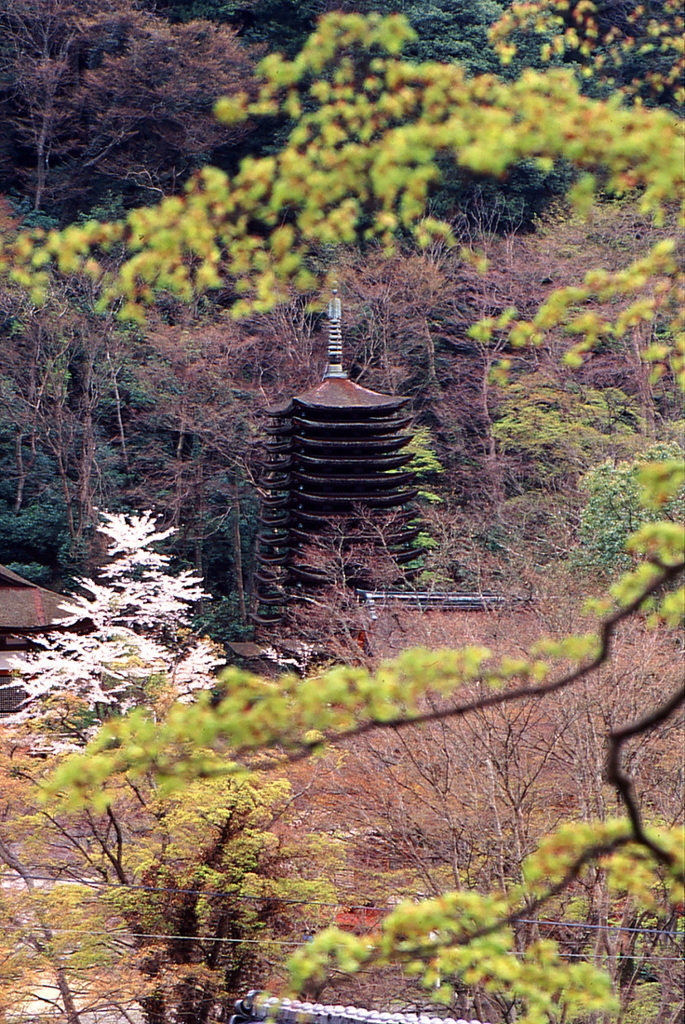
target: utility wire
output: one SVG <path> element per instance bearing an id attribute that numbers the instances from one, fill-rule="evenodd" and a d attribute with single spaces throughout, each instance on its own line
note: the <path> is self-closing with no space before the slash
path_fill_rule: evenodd
<path id="1" fill-rule="evenodd" d="M 197 943 L 204 942 L 212 944 L 218 942 L 237 945 L 270 946 L 277 945 L 301 948 L 307 945 L 307 941 L 285 940 L 257 940 L 239 939 L 205 936 L 190 936 L 154 933 L 141 933 L 133 932 L 128 934 L 131 939 L 156 939 L 160 941 L 191 941 Z M 53 929 L 53 934 L 72 934 L 87 935 L 93 937 L 105 937 L 116 938 L 116 933 L 110 931 L 106 932 L 92 932 L 84 930 L 68 929 Z M 676 956 L 653 956 L 649 955 L 643 958 L 652 961 L 676 962 L 683 963 L 682 957 Z M 592 954 L 574 953 L 566 953 L 560 952 L 559 956 L 563 959 L 580 959 L 587 960 L 592 958 Z M 619 953 L 617 959 L 644 959 L 638 955 L 631 953 Z M 69 969 L 76 970 L 89 970 L 98 965 L 82 965 Z M 509 950 L 510 955 L 525 956 L 525 952 L 514 950 Z M 78 955 L 83 951 L 73 951 L 72 955 Z M 128 948 L 133 949 L 129 942 Z"/>
<path id="2" fill-rule="evenodd" d="M 625 926 L 603 925 L 598 925 L 580 922 L 574 922 L 559 920 L 531 919 L 517 918 L 515 923 L 519 923 L 545 925 L 562 925 L 566 927 L 594 930 L 615 931 L 633 933 L 676 936 L 685 938 L 685 932 L 680 932 L 676 930 L 643 928 L 636 928 Z"/>
<path id="3" fill-rule="evenodd" d="M 236 900 L 249 901 L 259 901 L 266 898 L 290 905 L 311 905 L 337 909 L 341 906 L 340 902 L 327 902 L 304 899 L 293 899 L 266 894 L 252 896 L 241 894 L 236 894 L 225 891 L 197 890 L 181 888 L 151 886 L 134 883 L 111 882 L 94 879 L 76 879 L 68 877 L 56 877 L 49 876 L 27 875 L 32 881 L 48 881 L 54 883 L 64 883 L 80 885 L 87 887 L 108 887 L 116 889 L 130 889 L 164 893 L 229 897 Z M 387 910 L 388 906 L 372 906 L 361 904 L 354 907 L 349 903 L 343 904 L 350 909 Z"/>
<path id="4" fill-rule="evenodd" d="M 195 895 L 206 897 L 221 897 L 239 901 L 258 902 L 265 899 L 292 906 L 313 906 L 345 911 L 367 911 L 389 912 L 395 908 L 384 905 L 353 904 L 345 902 L 328 902 L 304 899 L 293 899 L 277 896 L 269 893 L 252 896 L 221 891 L 201 890 L 167 887 L 159 887 L 133 883 L 108 882 L 95 879 L 80 880 L 76 879 L 34 875 L 29 877 L 34 881 L 47 881 L 55 883 L 65 883 L 90 887 L 101 887 L 119 889 L 129 889 L 172 894 Z M 516 918 L 516 923 L 556 926 L 560 925 L 571 928 L 673 936 L 685 938 L 685 933 L 673 929 L 635 928 L 628 926 L 604 925 L 558 920 Z"/>
<path id="5" fill-rule="evenodd" d="M 233 938 L 208 936 L 193 936 L 159 933 L 140 933 L 122 929 L 112 929 L 108 931 L 91 931 L 83 929 L 73 929 L 51 928 L 52 934 L 77 935 L 83 935 L 93 937 L 101 937 L 106 936 L 114 939 L 120 936 L 130 937 L 135 939 L 139 938 L 180 941 L 206 942 L 211 944 L 217 942 L 242 945 L 256 945 L 269 946 L 273 945 L 294 946 L 299 946 L 303 944 L 301 940 L 274 940 Z"/>
<path id="6" fill-rule="evenodd" d="M 99 937 L 106 936 L 114 939 L 118 936 L 138 938 L 156 938 L 164 940 L 185 940 L 197 942 L 218 942 L 234 944 L 263 945 L 285 945 L 298 946 L 308 943 L 308 938 L 303 942 L 299 940 L 261 939 L 232 938 L 196 935 L 192 936 L 161 933 L 138 933 L 122 927 L 111 929 L 107 931 L 94 931 L 87 929 L 65 928 L 51 928 L 52 934 L 77 935 L 85 935 L 93 937 Z M 665 958 L 682 960 L 681 957 Z M 667 932 L 662 934 L 673 934 Z"/>

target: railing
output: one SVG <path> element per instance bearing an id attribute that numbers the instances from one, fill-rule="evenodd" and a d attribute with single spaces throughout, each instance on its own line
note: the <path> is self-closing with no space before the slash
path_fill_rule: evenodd
<path id="1" fill-rule="evenodd" d="M 432 610 L 487 610 L 512 604 L 526 602 L 529 598 L 514 597 L 480 592 L 475 593 L 396 591 L 370 591 L 358 589 L 355 592 L 360 602 L 368 606 L 372 618 L 376 618 L 377 608 L 392 605 L 405 607 L 421 611 Z"/>

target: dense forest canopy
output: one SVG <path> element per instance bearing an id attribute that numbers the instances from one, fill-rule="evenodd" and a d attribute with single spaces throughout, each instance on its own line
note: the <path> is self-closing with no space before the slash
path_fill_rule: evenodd
<path id="1" fill-rule="evenodd" d="M 49 976 L 58 1020 L 83 1024 L 89 1008 L 141 1015 L 146 1024 L 225 1021 L 233 999 L 250 987 L 273 987 L 364 1005 L 429 1007 L 432 994 L 456 1014 L 505 1022 L 678 1022 L 683 884 L 678 715 L 682 700 L 682 589 L 683 271 L 682 15 L 677 4 L 443 2 L 343 4 L 320 0 L 0 1 L 0 562 L 45 586 L 72 591 L 79 581 L 116 615 L 102 621 L 102 645 L 69 639 L 80 660 L 58 647 L 35 687 L 35 703 L 3 738 L 0 859 L 13 886 L 0 888 L 8 938 L 0 963 L 0 1019 L 18 1020 Z M 354 380 L 412 398 L 427 554 L 419 585 L 427 589 L 492 591 L 532 602 L 469 617 L 389 613 L 374 624 L 346 593 L 329 594 L 271 641 L 302 645 L 337 664 L 309 678 L 266 679 L 244 671 L 226 644 L 248 638 L 262 408 L 319 381 L 325 358 L 323 302 L 334 279 L 343 298 L 346 361 Z M 121 532 L 160 516 L 164 587 L 192 568 L 208 589 L 190 621 L 177 610 L 155 629 L 122 604 L 141 582 L 139 566 L 108 590 L 101 509 Z M 188 663 L 199 679 L 224 657 L 234 663 L 205 697 L 178 704 Z"/>
<path id="2" fill-rule="evenodd" d="M 606 283 L 584 284 L 588 262 L 617 275 L 674 230 L 672 211 L 660 227 L 646 209 L 640 178 L 650 175 L 652 193 L 678 165 L 677 122 L 636 105 L 628 82 L 623 105 L 607 107 L 605 132 L 586 162 L 590 171 L 634 132 L 642 155 L 627 174 L 617 150 L 613 181 L 601 170 L 602 200 L 588 225 L 566 213 L 564 196 L 573 184 L 572 153 L 585 146 L 582 125 L 594 109 L 560 79 L 518 80 L 523 66 L 547 67 L 529 21 L 517 8 L 498 23 L 495 48 L 483 34 L 498 12 L 494 4 L 436 5 L 406 12 L 413 30 L 392 22 L 393 49 L 402 43 L 409 59 L 397 66 L 378 56 L 394 84 L 378 83 L 350 103 L 344 80 L 311 92 L 306 64 L 323 46 L 320 38 L 297 65 L 272 55 L 256 79 L 249 76 L 263 49 L 285 45 L 275 25 L 300 26 L 295 17 L 265 3 L 163 6 L 50 3 L 48 20 L 40 3 L 4 2 L 2 136 L 5 141 L 3 221 L 18 284 L 24 257 L 12 239 L 25 220 L 47 226 L 74 220 L 71 230 L 46 245 L 60 250 L 40 311 L 17 286 L 3 291 L 5 459 L 1 514 L 8 546 L 0 556 L 20 573 L 59 587 L 81 568 L 90 570 L 89 537 L 96 507 L 163 507 L 181 527 L 178 553 L 204 572 L 214 593 L 235 594 L 235 564 L 241 560 L 250 579 L 257 413 L 269 398 L 292 392 L 316 377 L 321 318 L 278 280 L 281 272 L 307 289 L 328 268 L 346 279 L 346 339 L 352 363 L 370 385 L 410 394 L 445 472 L 437 475 L 451 519 L 477 512 L 476 553 L 441 553 L 443 582 L 469 579 L 469 562 L 517 547 L 517 524 L 543 517 L 525 544 L 554 535 L 558 553 L 572 545 L 581 476 L 604 457 L 629 458 L 647 441 L 677 436 L 682 401 L 669 371 L 654 385 L 642 354 L 664 343 L 672 296 L 646 288 L 625 299 L 624 322 L 613 335 L 606 323 L 612 301 Z M 131 250 L 118 279 L 135 298 L 160 288 L 142 327 L 121 321 L 120 285 L 104 307 L 101 273 L 114 274 L 125 255 L 118 242 L 91 279 L 76 271 L 88 236 L 104 245 L 103 229 L 85 225 L 165 193 L 157 213 L 133 212 L 124 233 Z M 572 331 L 592 329 L 600 337 L 576 374 L 559 363 L 566 331 L 553 326 L 572 302 L 579 308 Z M 571 285 L 570 294 L 547 305 L 535 354 L 513 350 L 504 315 L 530 319 L 559 284 Z M 335 143 L 339 164 L 358 168 L 341 190 L 307 139 L 330 140 L 332 112 L 340 101 L 349 125 Z M 594 89 L 600 41 L 550 58 L 577 69 L 581 90 Z M 528 103 L 531 131 L 547 105 L 562 105 L 550 128 L 567 118 L 566 141 L 516 131 Z M 431 214 L 444 219 L 432 247 L 417 250 L 408 236 L 426 200 Z M 241 91 L 240 108 L 253 114 L 222 128 L 211 115 L 217 97 Z M 281 295 L 279 311 L 227 323 L 256 284 L 264 308 Z M 471 39 L 466 23 L 481 31 L 470 55 L 435 53 L 441 64 L 416 64 L 452 38 Z M 508 118 L 514 151 L 501 154 L 496 175 L 481 166 L 491 133 L 502 139 Z M 371 57 L 352 39 L 335 75 L 362 74 Z M 606 31 L 631 56 L 644 40 L 620 22 Z M 370 146 L 353 135 L 370 111 L 382 132 Z M 491 370 L 513 355 L 514 389 L 503 390 Z M 218 197 L 234 171 L 240 205 L 230 214 Z M 664 62 L 678 15 L 666 3 L 662 29 Z M 317 240 L 303 265 L 291 249 L 304 230 Z M 388 245 L 398 229 L 402 239 L 392 257 L 369 244 L 377 231 Z M 430 131 L 422 138 L 423 100 L 413 110 L 411 97 L 431 96 Z M 324 8 L 297 4 L 303 34 Z M 192 211 L 189 236 L 173 235 L 182 210 Z M 508 94 L 488 75 L 496 69 L 514 78 Z M 311 207 L 301 228 L 295 224 L 297 195 Z M 489 273 L 479 273 L 467 250 L 488 256 Z M 545 144 L 560 155 L 549 170 L 538 154 Z M 222 169 L 191 179 L 187 175 L 209 160 Z M 471 324 L 486 317 L 495 327 L 476 338 Z M 268 38 L 249 39 L 249 11 Z M 636 28 L 661 42 L 646 13 Z M 254 219 L 246 244 L 239 239 L 245 215 Z M 506 578 L 506 559 L 493 558 L 492 569 Z M 220 629 L 238 613 L 229 601 Z M 244 151 L 254 153 L 242 172 L 236 169 Z M 290 138 L 298 106 L 304 118 Z"/>

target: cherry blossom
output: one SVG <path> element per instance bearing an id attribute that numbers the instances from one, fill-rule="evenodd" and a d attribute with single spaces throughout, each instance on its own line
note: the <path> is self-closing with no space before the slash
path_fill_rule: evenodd
<path id="1" fill-rule="evenodd" d="M 148 703 L 163 690 L 171 700 L 191 701 L 196 691 L 214 686 L 216 668 L 225 663 L 217 646 L 206 638 L 195 638 L 190 629 L 190 612 L 194 603 L 206 596 L 200 576 L 188 570 L 172 575 L 169 556 L 157 552 L 153 546 L 175 534 L 173 528 L 158 530 L 154 515 L 148 511 L 135 515 L 102 513 L 99 531 L 109 538 L 108 563 L 99 571 L 99 579 L 81 578 L 77 580 L 78 592 L 65 601 L 61 630 L 35 640 L 40 649 L 22 658 L 15 658 L 12 667 L 20 676 L 27 697 L 13 719 L 15 724 L 33 720 L 42 713 L 53 720 L 61 719 L 53 699 L 62 696 L 66 703 L 97 711 L 100 718 L 114 710 L 122 712 L 139 703 Z"/>

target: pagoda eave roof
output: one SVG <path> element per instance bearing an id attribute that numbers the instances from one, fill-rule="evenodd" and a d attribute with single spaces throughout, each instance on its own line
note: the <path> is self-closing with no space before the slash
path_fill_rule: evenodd
<path id="1" fill-rule="evenodd" d="M 353 453 L 365 456 L 367 452 L 376 451 L 381 455 L 399 450 L 409 442 L 410 438 L 406 436 L 362 439 L 342 438 L 303 438 L 298 435 L 295 440 L 306 442 L 307 450 L 305 454 L 310 455 L 312 449 L 318 449 L 334 455 L 338 454 L 343 458 Z"/>
<path id="2" fill-rule="evenodd" d="M 417 496 L 419 488 L 413 488 L 381 495 L 377 493 L 367 495 L 358 493 L 336 494 L 313 494 L 302 491 L 297 493 L 296 498 L 306 504 L 338 506 L 342 506 L 347 509 L 357 504 L 370 507 L 393 507 L 411 500 Z"/>
<path id="3" fill-rule="evenodd" d="M 292 440 L 308 442 L 309 438 L 302 435 L 301 431 L 304 427 L 307 431 L 339 434 L 354 432 L 355 434 L 376 435 L 393 434 L 409 425 L 411 421 L 409 417 L 404 417 L 400 419 L 391 419 L 387 418 L 375 420 L 371 419 L 361 421 L 335 420 L 310 420 L 295 416 L 293 421 L 299 429 Z"/>
<path id="4" fill-rule="evenodd" d="M 317 466 L 326 465 L 339 472 L 348 470 L 352 476 L 357 469 L 368 468 L 370 464 L 381 470 L 399 468 L 411 461 L 413 457 L 412 453 L 385 455 L 381 453 L 374 455 L 368 453 L 364 456 L 353 456 L 346 452 L 340 453 L 336 452 L 332 454 L 306 453 L 297 453 L 294 460 L 296 465 L 304 464 L 305 469 L 310 470 Z"/>
<path id="5" fill-rule="evenodd" d="M 372 489 L 376 487 L 387 488 L 397 487 L 410 482 L 415 478 L 415 472 L 400 472 L 386 473 L 380 472 L 375 475 L 359 475 L 353 474 L 337 475 L 327 472 L 317 473 L 312 469 L 307 472 L 293 471 L 292 476 L 294 480 L 305 484 L 314 484 L 326 488 L 349 485 Z"/>
<path id="6" fill-rule="evenodd" d="M 323 570 L 319 570 L 306 566 L 292 565 L 290 568 L 291 574 L 303 582 L 317 584 L 326 583 L 329 579 L 329 575 Z"/>

